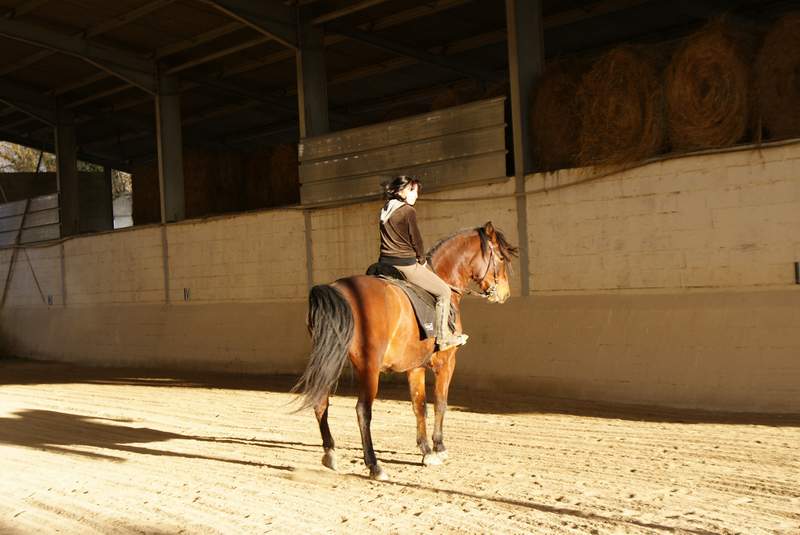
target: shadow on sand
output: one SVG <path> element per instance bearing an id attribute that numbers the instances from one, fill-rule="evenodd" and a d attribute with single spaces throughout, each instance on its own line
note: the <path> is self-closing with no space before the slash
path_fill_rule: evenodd
<path id="1" fill-rule="evenodd" d="M 469 412 L 499 414 L 537 413 L 546 414 L 563 414 L 601 418 L 664 423 L 703 423 L 800 427 L 800 413 L 786 414 L 735 413 L 608 403 L 544 397 L 526 393 L 469 390 L 458 384 L 457 369 L 449 397 L 449 409 Z M 21 359 L 0 358 L 0 388 L 5 385 L 67 384 L 123 385 L 162 388 L 207 388 L 288 393 L 296 380 L 297 376 L 177 371 L 137 368 L 103 368 Z M 410 400 L 404 374 L 383 377 L 378 398 L 405 401 Z M 344 370 L 337 392 L 338 396 L 357 396 L 357 389 L 348 370 Z M 428 401 L 432 401 L 432 379 L 428 377 Z"/>
<path id="2" fill-rule="evenodd" d="M 126 459 L 112 453 L 117 452 L 207 460 L 287 471 L 294 470 L 291 466 L 274 465 L 245 460 L 210 456 L 141 446 L 145 444 L 175 440 L 189 440 L 209 442 L 217 442 L 216 438 L 187 435 L 148 428 L 125 425 L 130 421 L 108 419 L 54 411 L 25 409 L 0 418 L 0 444 L 26 447 L 42 451 L 79 456 L 98 460 L 121 461 Z M 89 451 L 80 448 L 92 448 L 99 451 Z"/>

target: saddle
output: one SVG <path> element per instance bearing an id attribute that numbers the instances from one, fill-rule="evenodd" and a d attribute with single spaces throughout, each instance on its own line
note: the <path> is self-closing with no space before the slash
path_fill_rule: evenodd
<path id="1" fill-rule="evenodd" d="M 424 289 L 406 280 L 403 274 L 392 265 L 380 263 L 374 263 L 367 269 L 366 275 L 378 277 L 399 288 L 406 294 L 410 301 L 420 330 L 420 340 L 434 337 L 435 307 L 435 297 Z M 457 312 L 455 307 L 451 306 L 449 320 L 450 329 L 454 332 Z"/>

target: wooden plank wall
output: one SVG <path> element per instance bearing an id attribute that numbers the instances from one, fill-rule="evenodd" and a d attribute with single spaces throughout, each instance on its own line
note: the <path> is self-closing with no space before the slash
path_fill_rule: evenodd
<path id="1" fill-rule="evenodd" d="M 301 203 L 308 204 L 373 197 L 380 194 L 380 183 L 398 174 L 412 174 L 421 177 L 426 191 L 437 190 L 450 186 L 489 181 L 507 176 L 506 161 L 506 140 L 505 97 L 497 97 L 384 123 L 342 131 L 303 140 L 299 144 Z"/>
<path id="2" fill-rule="evenodd" d="M 31 198 L 26 216 L 24 212 L 28 200 L 20 200 L 0 205 L 0 247 L 6 247 L 14 245 L 18 234 L 20 234 L 19 244 L 27 244 L 60 238 L 58 199 L 57 193 Z"/>

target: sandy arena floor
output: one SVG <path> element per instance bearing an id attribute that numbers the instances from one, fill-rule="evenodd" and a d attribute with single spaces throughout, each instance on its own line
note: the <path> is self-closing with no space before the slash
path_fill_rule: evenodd
<path id="1" fill-rule="evenodd" d="M 492 533 L 655 534 L 800 533 L 800 417 L 757 417 L 618 407 L 483 393 L 466 395 L 456 381 L 444 431 L 451 458 L 443 466 L 422 468 L 415 442 L 413 414 L 403 385 L 386 385 L 373 413 L 373 434 L 378 455 L 392 479 L 387 484 L 370 481 L 362 461 L 352 393 L 334 398 L 330 422 L 338 447 L 339 473 L 322 468 L 320 438 L 312 412 L 293 414 L 288 407 L 288 379 L 76 368 L 63 365 L 0 360 L 0 533 Z"/>

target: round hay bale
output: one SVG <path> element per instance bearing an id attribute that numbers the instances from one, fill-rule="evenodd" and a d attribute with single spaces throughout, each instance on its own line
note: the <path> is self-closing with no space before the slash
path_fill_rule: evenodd
<path id="1" fill-rule="evenodd" d="M 800 136 L 800 12 L 794 12 L 783 17 L 776 22 L 765 37 L 763 45 L 757 57 L 755 73 L 756 97 L 759 117 L 768 137 L 773 139 Z"/>
<path id="2" fill-rule="evenodd" d="M 746 132 L 749 119 L 749 72 L 744 53 L 731 29 L 723 22 L 715 22 L 690 37 L 675 53 L 667 69 L 665 89 L 669 137 L 673 149 L 692 150 L 730 146 L 741 140 Z"/>
<path id="3" fill-rule="evenodd" d="M 535 164 L 538 170 L 550 171 L 574 166 L 578 148 L 578 138 L 576 134 L 580 127 L 580 117 L 577 100 L 577 94 L 582 72 L 577 64 L 560 62 L 548 65 L 544 75 L 534 91 L 531 113 L 532 139 Z"/>
<path id="4" fill-rule="evenodd" d="M 663 148 L 664 136 L 663 92 L 656 68 L 644 58 L 640 50 L 625 46 L 610 50 L 598 59 L 581 79 L 578 91 L 578 97 L 581 120 L 577 159 L 578 164 L 584 166 L 613 165 L 642 161 L 658 153 Z"/>

